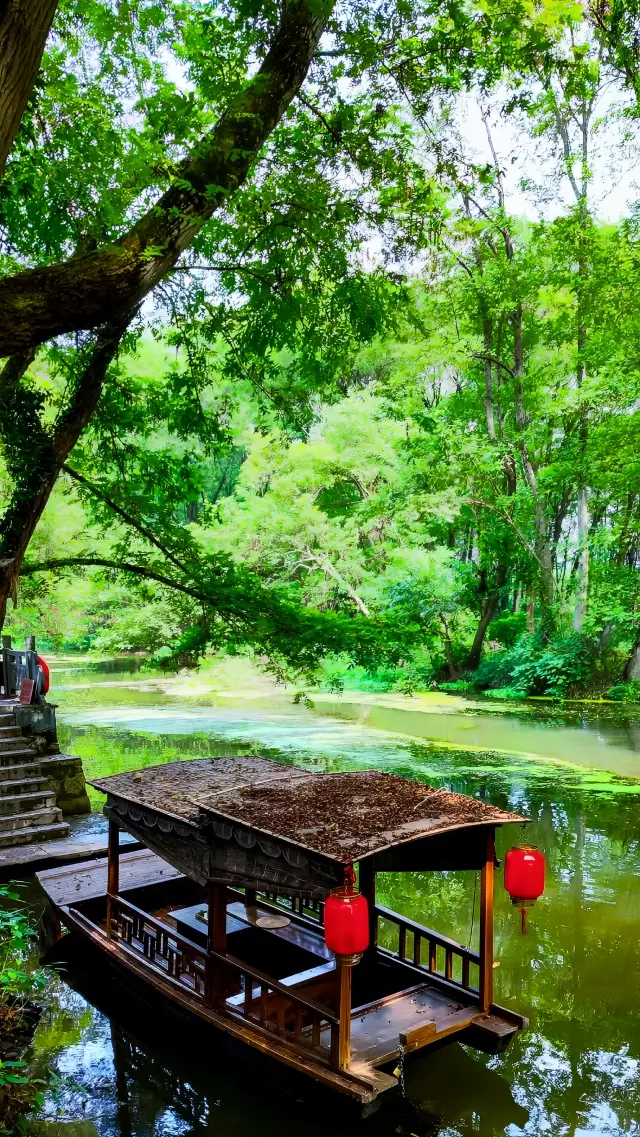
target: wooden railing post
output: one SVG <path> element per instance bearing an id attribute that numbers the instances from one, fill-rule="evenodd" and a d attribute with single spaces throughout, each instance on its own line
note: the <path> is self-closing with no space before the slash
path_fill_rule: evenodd
<path id="1" fill-rule="evenodd" d="M 113 933 L 113 923 L 115 914 L 113 898 L 117 898 L 119 891 L 119 836 L 120 828 L 116 821 L 110 817 L 108 827 L 108 868 L 107 897 L 107 913 L 106 928 L 107 938 L 111 940 Z"/>
<path id="2" fill-rule="evenodd" d="M 377 946 L 378 918 L 375 906 L 376 902 L 375 885 L 376 878 L 373 857 L 369 857 L 359 863 L 358 876 L 358 885 L 360 892 L 367 898 L 369 909 L 369 929 L 370 943 L 369 950 L 373 955 Z"/>
<path id="3" fill-rule="evenodd" d="M 485 863 L 481 871 L 480 924 L 480 955 L 479 1000 L 481 1010 L 488 1011 L 493 1003 L 494 926 L 494 880 L 495 846 L 494 831 L 487 838 Z"/>
<path id="4" fill-rule="evenodd" d="M 3 696 L 7 699 L 11 697 L 10 664 L 9 653 L 11 649 L 11 636 L 2 635 L 2 674 Z"/>
<path id="5" fill-rule="evenodd" d="M 205 999 L 210 1006 L 218 1005 L 224 1000 L 225 977 L 222 968 L 218 962 L 212 958 L 212 951 L 221 955 L 226 955 L 227 946 L 226 942 L 227 890 L 227 885 L 209 881 L 208 887 L 208 950 L 206 966 L 205 987 Z"/>
<path id="6" fill-rule="evenodd" d="M 337 957 L 340 980 L 339 997 L 339 1030 L 337 1064 L 340 1069 L 347 1069 L 350 1063 L 351 1045 L 351 1020 L 352 998 L 352 960 L 347 961 L 341 957 Z"/>

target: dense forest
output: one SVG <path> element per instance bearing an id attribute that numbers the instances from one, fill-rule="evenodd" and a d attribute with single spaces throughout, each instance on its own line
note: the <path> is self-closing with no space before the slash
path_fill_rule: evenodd
<path id="1" fill-rule="evenodd" d="M 332 685 L 484 690 L 501 696 L 602 694 L 634 700 L 640 691 L 640 305 L 640 217 L 636 207 L 640 103 L 639 8 L 635 3 L 495 0 L 479 3 L 218 4 L 147 0 L 125 3 L 61 2 L 0 181 L 0 531 L 0 624 L 17 639 L 32 632 L 54 649 L 141 652 L 166 669 L 196 666 L 207 651 L 248 652 L 277 673 Z"/>

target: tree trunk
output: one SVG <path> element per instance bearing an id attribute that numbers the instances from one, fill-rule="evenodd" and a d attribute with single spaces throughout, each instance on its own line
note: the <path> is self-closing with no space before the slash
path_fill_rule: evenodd
<path id="1" fill-rule="evenodd" d="M 551 623 L 551 612 L 554 596 L 553 559 L 549 540 L 548 525 L 545 508 L 539 490 L 536 473 L 530 456 L 525 433 L 529 418 L 525 410 L 523 385 L 524 371 L 523 320 L 522 306 L 519 305 L 513 314 L 514 349 L 515 409 L 516 424 L 519 434 L 519 445 L 524 475 L 532 495 L 534 508 L 534 520 L 536 536 L 536 550 L 542 585 L 542 598 L 544 622 L 548 627 Z"/>
<path id="2" fill-rule="evenodd" d="M 498 569 L 495 589 L 490 593 L 485 602 L 474 638 L 472 646 L 466 661 L 466 667 L 475 671 L 479 665 L 484 641 L 488 627 L 496 612 L 501 598 L 501 593 L 507 578 L 507 569 L 505 565 L 500 565 Z"/>
<path id="3" fill-rule="evenodd" d="M 578 496 L 578 537 L 579 543 L 578 566 L 578 586 L 573 618 L 573 627 L 575 631 L 582 631 L 587 611 L 589 575 L 589 539 L 590 521 L 587 488 L 580 488 Z"/>
<path id="4" fill-rule="evenodd" d="M 627 682 L 635 681 L 640 683 L 640 643 L 637 643 L 632 650 L 624 668 L 623 679 Z"/>
<path id="5" fill-rule="evenodd" d="M 9 355 L 67 332 L 96 328 L 129 312 L 165 277 L 205 224 L 246 179 L 263 146 L 302 85 L 333 7 L 332 0 L 294 0 L 284 5 L 282 19 L 262 66 L 243 90 L 236 95 L 209 134 L 195 148 L 179 170 L 179 176 L 159 200 L 116 245 L 72 257 L 68 261 L 29 270 L 0 281 L 0 356 Z"/>
<path id="6" fill-rule="evenodd" d="M 89 362 L 79 379 L 70 404 L 61 417 L 53 433 L 48 435 L 41 427 L 38 435 L 34 437 L 28 476 L 15 480 L 10 502 L 0 522 L 0 631 L 5 623 L 8 599 L 17 600 L 17 584 L 23 560 L 36 527 L 42 515 L 63 465 L 92 416 L 99 400 L 108 367 L 114 358 L 129 321 L 124 320 L 104 329 L 99 336 Z M 14 361 L 10 359 L 0 377 L 0 396 L 7 371 L 12 369 Z M 5 392 L 5 398 L 11 399 L 11 390 Z"/>
<path id="7" fill-rule="evenodd" d="M 25 107 L 30 96 L 41 62 L 46 42 L 59 0 L 0 0 L 0 178 L 3 174 L 6 161 L 18 131 Z"/>

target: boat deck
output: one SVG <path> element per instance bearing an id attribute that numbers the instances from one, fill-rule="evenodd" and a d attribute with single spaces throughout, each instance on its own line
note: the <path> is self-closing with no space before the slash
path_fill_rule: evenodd
<path id="1" fill-rule="evenodd" d="M 44 870 L 35 875 L 52 902 L 60 907 L 104 896 L 107 890 L 108 861 L 105 856 L 88 863 L 67 865 Z M 181 873 L 148 849 L 142 848 L 131 852 L 122 851 L 120 855 L 120 892 L 124 893 L 164 881 L 184 879 Z"/>

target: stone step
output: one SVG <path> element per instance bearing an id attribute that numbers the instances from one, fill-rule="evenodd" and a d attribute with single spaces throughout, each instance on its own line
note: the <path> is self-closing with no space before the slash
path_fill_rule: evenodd
<path id="1" fill-rule="evenodd" d="M 37 791 L 11 795 L 0 795 L 0 824 L 9 817 L 16 817 L 25 813 L 32 814 L 38 810 L 47 810 L 54 809 L 56 805 L 55 793 L 46 789 Z"/>
<path id="2" fill-rule="evenodd" d="M 26 762 L 18 761 L 13 763 L 5 765 L 0 765 L 0 790 L 8 782 L 42 777 L 40 763 L 36 761 Z"/>
<path id="3" fill-rule="evenodd" d="M 12 778 L 0 779 L 0 800 L 6 797 L 21 795 L 36 792 L 49 792 L 49 787 L 47 779 L 43 776 L 37 775 L 18 778 Z"/>
<path id="4" fill-rule="evenodd" d="M 45 842 L 61 838 L 66 838 L 69 834 L 69 827 L 67 823 L 61 822 L 57 822 L 50 824 L 36 825 L 10 832 L 0 832 L 0 848 L 5 848 L 17 845 Z"/>
<path id="5" fill-rule="evenodd" d="M 15 726 L 16 721 L 14 714 L 8 714 L 0 714 L 0 726 Z"/>
<path id="6" fill-rule="evenodd" d="M 6 737 L 0 737 L 0 753 L 8 752 L 14 749 L 24 748 L 28 744 L 26 739 L 20 730 L 16 736 Z"/>
<path id="7" fill-rule="evenodd" d="M 37 754 L 31 749 L 24 748 L 4 752 L 0 751 L 0 767 L 7 767 L 20 762 L 30 762 L 37 759 Z"/>
<path id="8" fill-rule="evenodd" d="M 14 737 L 23 738 L 21 728 L 15 725 L 0 725 L 0 742 L 6 738 L 10 738 Z"/>
<path id="9" fill-rule="evenodd" d="M 56 806 L 16 812 L 6 815 L 0 815 L 0 835 L 14 833 L 22 828 L 39 827 L 62 822 L 62 813 Z"/>

